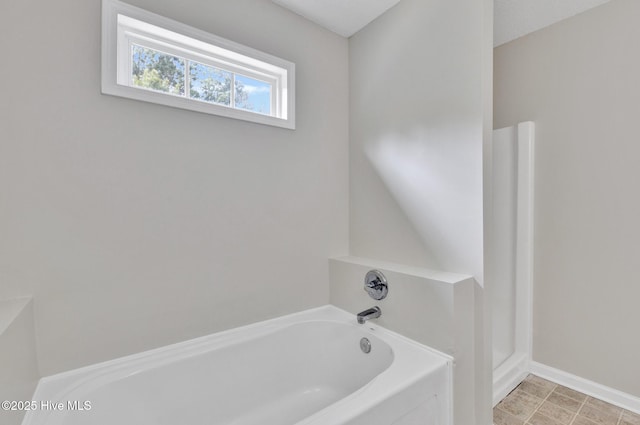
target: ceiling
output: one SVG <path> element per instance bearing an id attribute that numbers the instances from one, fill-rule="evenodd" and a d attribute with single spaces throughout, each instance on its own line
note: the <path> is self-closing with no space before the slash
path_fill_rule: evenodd
<path id="1" fill-rule="evenodd" d="M 609 2 L 611 0 L 494 0 L 494 46 L 500 45 L 580 13 L 596 6 Z"/>
<path id="2" fill-rule="evenodd" d="M 272 0 L 273 2 L 282 6 L 336 33 L 345 37 L 349 37 L 361 29 L 376 18 L 398 3 L 401 0 Z"/>
<path id="3" fill-rule="evenodd" d="M 494 0 L 494 47 L 535 31 L 599 5 L 606 3 L 611 0 Z M 271 0 L 274 2 L 344 37 L 349 37 L 399 2 L 401 0 Z"/>

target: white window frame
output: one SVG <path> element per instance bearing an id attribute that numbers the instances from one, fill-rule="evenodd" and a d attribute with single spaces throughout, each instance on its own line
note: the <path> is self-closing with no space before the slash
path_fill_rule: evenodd
<path id="1" fill-rule="evenodd" d="M 116 0 L 103 0 L 102 7 L 102 93 L 189 110 L 290 129 L 295 129 L 295 64 L 271 55 Z M 222 105 L 134 86 L 132 79 L 132 61 L 131 48 L 133 44 L 148 48 L 230 72 L 234 75 L 231 87 L 231 106 Z M 271 115 L 235 108 L 233 100 L 235 93 L 235 74 L 266 82 L 271 85 Z M 189 92 L 188 66 L 185 66 L 185 94 Z"/>

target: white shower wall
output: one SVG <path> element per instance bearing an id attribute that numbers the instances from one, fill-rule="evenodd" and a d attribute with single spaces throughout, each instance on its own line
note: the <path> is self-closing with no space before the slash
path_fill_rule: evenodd
<path id="1" fill-rule="evenodd" d="M 492 227 L 494 231 L 495 263 L 493 285 L 493 365 L 494 369 L 499 366 L 510 356 L 515 352 L 515 313 L 516 288 L 515 283 L 516 266 L 515 258 L 516 254 L 517 200 L 517 137 L 517 130 L 515 126 L 494 131 L 493 148 L 493 202 Z"/>
<path id="2" fill-rule="evenodd" d="M 494 391 L 494 404 L 501 399 L 517 385 L 528 371 L 531 357 L 531 328 L 533 212 L 533 171 L 534 123 L 524 122 L 516 126 L 494 130 L 492 150 L 492 237 L 494 252 L 493 258 L 492 303 Z"/>

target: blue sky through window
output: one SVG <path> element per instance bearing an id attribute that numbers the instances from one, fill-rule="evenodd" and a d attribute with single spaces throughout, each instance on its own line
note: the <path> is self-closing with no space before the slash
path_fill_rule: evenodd
<path id="1" fill-rule="evenodd" d="M 250 78 L 242 75 L 236 74 L 236 82 L 242 84 L 244 87 L 244 91 L 248 97 L 246 103 L 252 106 L 252 111 L 269 115 L 271 114 L 271 85 L 266 82 Z M 241 108 L 242 106 L 237 104 L 236 107 Z"/>

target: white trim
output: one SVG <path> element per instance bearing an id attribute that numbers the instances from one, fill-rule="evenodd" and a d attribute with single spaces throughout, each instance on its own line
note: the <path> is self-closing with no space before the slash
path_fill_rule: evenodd
<path id="1" fill-rule="evenodd" d="M 517 124 L 517 198 L 516 263 L 516 322 L 517 326 L 516 333 L 516 352 L 526 353 L 528 363 L 532 360 L 533 299 L 534 210 L 535 128 L 535 123 L 528 121 Z"/>
<path id="2" fill-rule="evenodd" d="M 285 60 L 147 11 L 115 0 L 102 0 L 102 93 L 184 109 L 290 129 L 295 129 L 295 64 Z M 210 64 L 201 57 L 206 56 L 219 63 L 211 65 L 219 67 L 220 62 L 224 64 L 224 69 L 245 76 L 272 84 L 271 97 L 272 115 L 268 115 L 236 108 L 204 102 L 197 100 L 129 86 L 124 77 L 130 70 L 130 60 L 125 64 L 123 60 L 118 61 L 118 51 L 133 39 L 140 40 L 146 38 L 156 39 L 160 45 L 170 39 L 176 48 L 180 48 L 181 44 L 188 47 L 189 54 L 179 53 L 180 57 L 206 64 Z M 125 31 L 117 29 L 125 23 Z"/>
<path id="3" fill-rule="evenodd" d="M 494 407 L 521 383 L 529 373 L 529 369 L 530 359 L 525 353 L 516 353 L 511 356 L 502 364 L 493 371 L 493 405 Z"/>
<path id="4" fill-rule="evenodd" d="M 635 413 L 640 414 L 640 398 L 572 374 L 543 364 L 538 362 L 533 361 L 530 365 L 530 371 L 534 374 L 546 379 L 583 393 L 618 406 Z"/>

